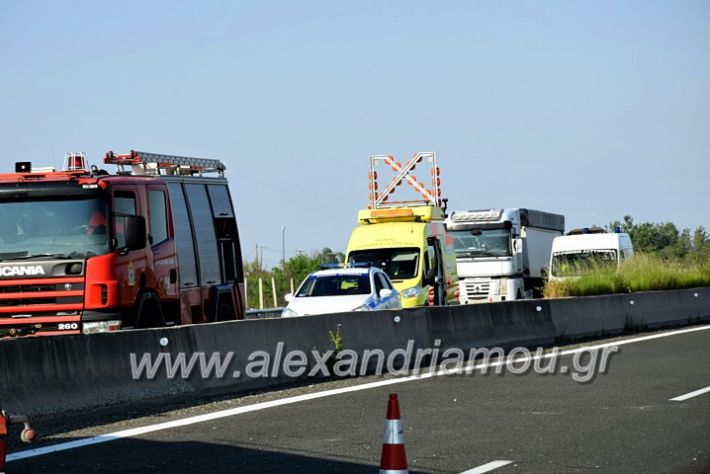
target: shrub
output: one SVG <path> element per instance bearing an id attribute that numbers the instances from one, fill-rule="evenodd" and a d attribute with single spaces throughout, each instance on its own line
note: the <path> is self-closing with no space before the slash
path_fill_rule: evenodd
<path id="1" fill-rule="evenodd" d="M 545 284 L 543 295 L 547 298 L 594 295 L 643 291 L 680 289 L 704 286 L 710 286 L 710 262 L 693 259 L 665 259 L 655 256 L 644 254 L 639 254 L 634 257 L 622 263 L 616 271 L 607 267 L 596 267 L 578 278 L 561 281 L 550 281 Z"/>

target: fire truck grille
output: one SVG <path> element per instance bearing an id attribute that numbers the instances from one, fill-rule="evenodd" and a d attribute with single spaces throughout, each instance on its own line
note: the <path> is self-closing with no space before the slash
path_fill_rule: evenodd
<path id="1" fill-rule="evenodd" d="M 64 283 L 60 284 L 44 284 L 22 285 L 16 285 L 0 286 L 0 298 L 2 298 L 4 294 L 10 293 L 27 294 L 28 297 L 39 292 L 59 292 L 76 291 L 80 290 L 83 291 L 84 287 L 83 283 L 75 283 L 71 284 L 70 290 L 67 290 Z"/>
<path id="2" fill-rule="evenodd" d="M 49 281 L 32 281 L 25 284 L 18 284 L 12 281 L 0 282 L 0 318 L 19 318 L 42 315 L 57 315 L 81 311 L 84 297 L 84 284 L 82 279 L 73 278 L 60 281 L 56 279 Z"/>
<path id="3" fill-rule="evenodd" d="M 35 298 L 13 299 L 0 299 L 0 307 L 14 307 L 27 306 L 46 305 L 51 304 L 55 305 L 78 304 L 82 303 L 83 297 L 81 296 L 75 296 L 73 297 L 49 297 Z"/>

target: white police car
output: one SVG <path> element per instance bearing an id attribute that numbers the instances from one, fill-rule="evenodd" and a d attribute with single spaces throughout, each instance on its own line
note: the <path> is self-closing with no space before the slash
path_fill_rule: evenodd
<path id="1" fill-rule="evenodd" d="M 295 294 L 286 294 L 287 308 L 282 312 L 283 317 L 310 315 L 316 314 L 401 308 L 401 299 L 386 273 L 376 268 L 340 268 L 336 269 L 319 270 L 309 275 L 301 284 Z"/>

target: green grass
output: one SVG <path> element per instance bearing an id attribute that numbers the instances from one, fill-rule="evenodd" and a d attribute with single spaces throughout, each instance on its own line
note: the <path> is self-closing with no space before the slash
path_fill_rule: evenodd
<path id="1" fill-rule="evenodd" d="M 679 289 L 706 286 L 710 286 L 710 262 L 676 261 L 671 261 L 648 255 L 638 255 L 633 258 L 623 262 L 617 271 L 608 268 L 598 267 L 576 279 L 563 281 L 550 281 L 545 284 L 544 293 L 546 298 L 595 295 L 644 291 Z"/>

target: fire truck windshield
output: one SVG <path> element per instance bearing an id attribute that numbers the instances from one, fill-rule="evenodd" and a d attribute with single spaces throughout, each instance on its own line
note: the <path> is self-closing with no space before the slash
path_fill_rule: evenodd
<path id="1" fill-rule="evenodd" d="M 110 249 L 105 216 L 107 211 L 105 198 L 99 194 L 77 197 L 33 199 L 29 200 L 0 200 L 0 261 L 37 258 L 80 258 L 107 253 Z"/>

